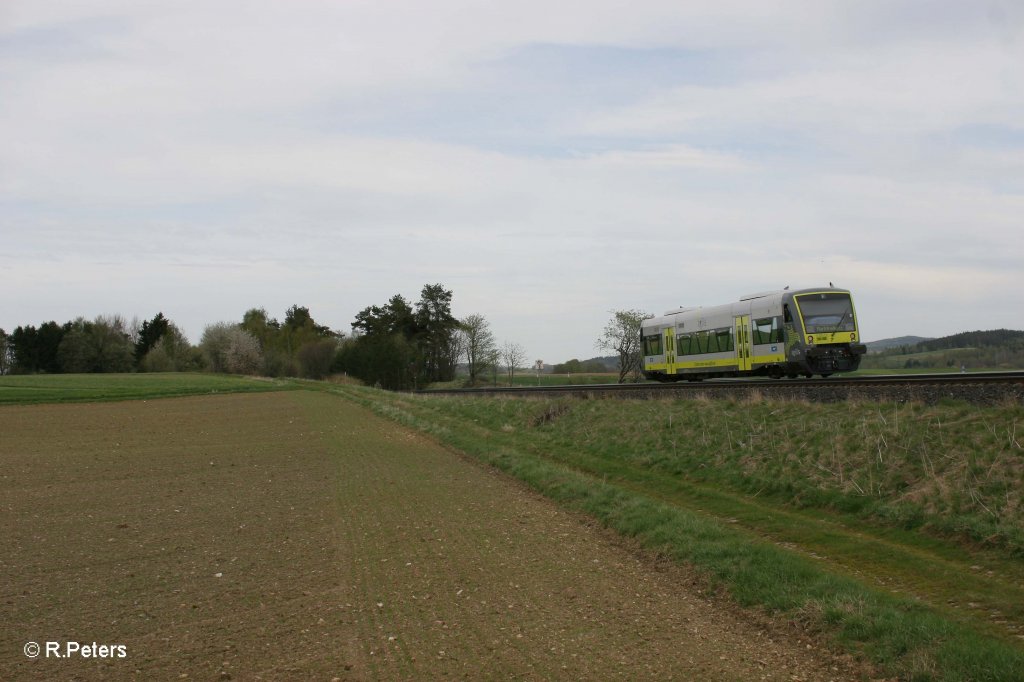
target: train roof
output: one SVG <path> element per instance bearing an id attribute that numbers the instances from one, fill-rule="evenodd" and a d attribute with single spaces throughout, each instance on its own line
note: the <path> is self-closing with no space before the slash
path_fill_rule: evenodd
<path id="1" fill-rule="evenodd" d="M 827 291 L 839 293 L 850 293 L 847 289 L 836 287 L 830 283 L 828 286 L 793 290 L 788 287 L 783 289 L 760 292 L 742 296 L 735 302 L 706 307 L 700 306 L 684 306 L 667 311 L 660 317 L 649 318 L 643 322 L 642 327 L 668 325 L 674 323 L 678 315 L 700 311 L 702 317 L 713 317 L 727 314 L 731 315 L 733 307 L 739 304 L 757 301 L 762 303 L 771 304 L 779 302 L 784 296 L 788 296 Z M 775 299 L 766 301 L 761 299 Z"/>

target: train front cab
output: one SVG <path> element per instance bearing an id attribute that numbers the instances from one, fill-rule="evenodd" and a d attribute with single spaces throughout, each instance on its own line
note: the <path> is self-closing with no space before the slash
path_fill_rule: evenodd
<path id="1" fill-rule="evenodd" d="M 852 372 L 858 368 L 861 358 L 866 353 L 866 346 L 861 343 L 854 305 L 850 291 L 835 289 L 789 291 L 783 298 L 784 323 L 786 331 L 787 374 L 793 376 L 800 373 L 810 376 L 815 373 L 826 377 L 837 372 Z"/>

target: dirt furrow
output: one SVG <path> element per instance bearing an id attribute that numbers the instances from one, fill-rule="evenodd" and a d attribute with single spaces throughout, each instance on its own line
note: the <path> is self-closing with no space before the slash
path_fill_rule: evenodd
<path id="1" fill-rule="evenodd" d="M 477 464 L 336 397 L 310 391 L 86 405 L 0 408 L 0 519 L 7 530 L 0 539 L 0 679 L 390 679 L 652 679 L 855 680 L 860 669 L 792 629 L 710 597 L 687 569 L 655 561 L 616 537 Z M 27 658 L 24 644 L 52 640 L 125 644 L 126 659 Z"/>

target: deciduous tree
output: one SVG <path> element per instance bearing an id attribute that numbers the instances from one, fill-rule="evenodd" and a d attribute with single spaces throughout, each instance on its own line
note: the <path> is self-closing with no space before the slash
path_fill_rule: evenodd
<path id="1" fill-rule="evenodd" d="M 9 373 L 12 366 L 13 359 L 12 348 L 9 335 L 0 327 L 0 375 L 4 375 Z"/>
<path id="2" fill-rule="evenodd" d="M 80 317 L 67 325 L 58 349 L 58 358 L 63 371 L 71 373 L 95 373 L 128 372 L 134 367 L 135 361 L 126 321 L 119 315 L 99 316 L 90 322 Z"/>
<path id="3" fill-rule="evenodd" d="M 483 315 L 475 313 L 463 319 L 461 323 L 461 328 L 463 339 L 463 348 L 467 362 L 469 374 L 469 382 L 471 386 L 494 362 L 496 354 L 496 344 L 488 322 Z"/>
<path id="4" fill-rule="evenodd" d="M 280 329 L 280 324 L 275 318 L 270 318 L 267 312 L 264 308 L 252 308 L 245 313 L 240 327 L 251 334 L 260 341 L 262 348 L 266 351 L 273 346 L 274 341 L 274 337 Z"/>
<path id="5" fill-rule="evenodd" d="M 242 374 L 255 374 L 260 371 L 263 361 L 262 353 L 258 340 L 251 334 L 232 323 L 222 322 L 206 326 L 200 345 L 207 360 L 208 366 L 212 371 Z"/>
<path id="6" fill-rule="evenodd" d="M 612 311 L 612 317 L 606 325 L 601 336 L 596 343 L 598 349 L 614 352 L 618 358 L 618 383 L 624 383 L 627 377 L 631 376 L 634 381 L 638 380 L 642 369 L 641 338 L 640 333 L 642 321 L 653 316 L 638 310 L 618 310 Z"/>
<path id="7" fill-rule="evenodd" d="M 139 366 L 141 371 L 150 372 L 174 372 L 195 371 L 201 368 L 201 353 L 189 343 L 186 337 L 174 323 L 169 322 L 166 330 L 156 345 L 147 352 Z"/>
<path id="8" fill-rule="evenodd" d="M 338 351 L 338 341 L 333 338 L 308 342 L 299 349 L 297 356 L 302 376 L 311 379 L 321 379 L 329 373 Z"/>
<path id="9" fill-rule="evenodd" d="M 514 375 L 517 368 L 525 361 L 527 356 L 525 351 L 521 345 L 511 342 L 506 342 L 501 346 L 500 353 L 500 357 L 508 377 L 509 387 L 513 384 Z"/>
<path id="10" fill-rule="evenodd" d="M 399 334 L 380 334 L 375 336 L 357 335 L 344 341 L 336 359 L 335 370 L 346 372 L 359 379 L 368 385 L 393 390 L 400 390 L 412 387 L 414 383 L 416 350 L 409 340 Z"/>

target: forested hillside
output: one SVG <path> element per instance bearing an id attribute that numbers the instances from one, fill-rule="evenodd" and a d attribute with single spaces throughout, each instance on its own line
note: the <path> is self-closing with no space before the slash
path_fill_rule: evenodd
<path id="1" fill-rule="evenodd" d="M 932 368 L 963 367 L 969 369 L 1024 369 L 1024 331 L 1003 329 L 965 332 L 940 338 L 924 340 L 913 344 L 901 345 L 864 356 L 860 367 L 867 369 Z"/>
<path id="2" fill-rule="evenodd" d="M 909 336 L 904 336 L 900 337 L 888 338 L 875 341 L 865 342 L 869 353 L 876 353 L 895 348 L 905 346 L 912 346 L 921 342 L 931 340 L 931 337 Z"/>

